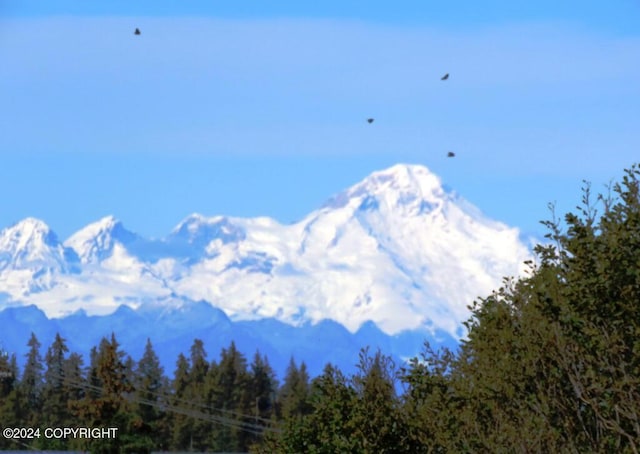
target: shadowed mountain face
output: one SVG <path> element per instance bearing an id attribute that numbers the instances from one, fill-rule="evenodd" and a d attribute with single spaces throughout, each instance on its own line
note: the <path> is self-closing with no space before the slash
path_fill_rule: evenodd
<path id="1" fill-rule="evenodd" d="M 23 367 L 28 349 L 27 343 L 33 331 L 41 342 L 43 355 L 57 333 L 66 339 L 71 351 L 81 353 L 87 362 L 91 347 L 99 345 L 101 339 L 114 333 L 123 350 L 137 360 L 141 358 L 147 338 L 151 340 L 162 364 L 169 375 L 173 373 L 179 353 L 187 354 L 195 338 L 202 339 L 210 359 L 217 358 L 223 348 L 227 348 L 233 340 L 241 353 L 250 358 L 258 350 L 267 357 L 279 377 L 283 377 L 290 358 L 305 362 L 311 375 L 319 375 L 326 364 L 330 362 L 344 371 L 354 371 L 360 349 L 367 346 L 373 351 L 380 349 L 400 364 L 409 357 L 417 356 L 424 342 L 429 341 L 431 345 L 455 347 L 457 341 L 445 333 L 431 333 L 424 328 L 393 336 L 385 334 L 372 323 L 367 323 L 353 334 L 335 321 L 325 320 L 313 325 L 307 323 L 297 327 L 272 319 L 265 319 L 233 322 L 220 310 L 203 301 L 198 302 L 173 297 L 163 305 L 148 305 L 136 310 L 123 305 L 110 315 L 91 316 L 82 311 L 57 319 L 50 319 L 36 306 L 11 307 L 0 311 L 1 344 L 6 351 L 16 354 L 19 364 Z"/>
<path id="2" fill-rule="evenodd" d="M 388 335 L 416 329 L 444 333 L 453 338 L 461 336 L 460 325 L 468 316 L 467 306 L 478 296 L 486 295 L 499 286 L 503 276 L 517 275 L 531 251 L 520 239 L 518 230 L 485 218 L 479 211 L 454 193 L 443 188 L 439 178 L 423 166 L 398 165 L 372 174 L 359 183 L 332 197 L 326 204 L 293 225 L 283 225 L 270 218 L 207 217 L 195 214 L 188 217 L 163 239 L 147 239 L 127 230 L 121 222 L 109 216 L 80 230 L 62 244 L 42 220 L 27 219 L 0 232 L 0 308 L 33 304 L 51 317 L 62 317 L 81 310 L 89 316 L 111 314 L 122 305 L 142 311 L 149 307 L 173 310 L 177 301 L 203 301 L 221 310 L 232 322 L 268 318 L 296 326 L 311 326 L 323 320 L 332 320 L 354 334 L 365 322 L 372 322 Z"/>

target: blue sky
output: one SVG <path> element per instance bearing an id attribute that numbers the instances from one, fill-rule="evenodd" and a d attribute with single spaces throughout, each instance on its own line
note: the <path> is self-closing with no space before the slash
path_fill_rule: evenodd
<path id="1" fill-rule="evenodd" d="M 480 2 L 282 1 L 83 1 L 0 0 L 0 228 L 31 215 L 45 220 L 63 239 L 81 227 L 111 213 L 131 229 L 146 236 L 162 236 L 191 212 L 240 216 L 269 215 L 285 223 L 300 219 L 336 192 L 356 183 L 371 172 L 402 162 L 424 164 L 489 216 L 541 236 L 545 231 L 538 221 L 549 217 L 547 203 L 555 201 L 561 214 L 579 203 L 581 180 L 587 179 L 599 190 L 640 158 L 640 1 L 625 0 L 599 1 Z M 452 74 L 447 83 L 439 80 L 445 71 Z M 448 149 L 456 152 L 456 159 L 445 158 Z M 135 26 L 142 30 L 142 36 L 133 36 Z M 364 120 L 371 116 L 377 119 L 371 126 Z"/>

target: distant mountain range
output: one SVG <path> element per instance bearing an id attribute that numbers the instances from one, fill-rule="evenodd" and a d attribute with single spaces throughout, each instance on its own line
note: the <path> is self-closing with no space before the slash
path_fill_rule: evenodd
<path id="1" fill-rule="evenodd" d="M 454 342 L 462 333 L 461 324 L 469 315 L 467 307 L 476 297 L 487 295 L 507 276 L 519 274 L 530 255 L 531 240 L 522 238 L 517 229 L 489 219 L 454 192 L 444 189 L 439 178 L 421 165 L 398 165 L 376 173 L 331 198 L 326 204 L 295 224 L 283 225 L 270 218 L 206 217 L 195 213 L 181 222 L 163 239 L 146 239 L 126 229 L 120 221 L 109 216 L 83 228 L 62 243 L 45 222 L 31 217 L 0 231 L 0 341 L 22 352 L 33 325 L 48 336 L 59 328 L 82 350 L 112 330 L 141 352 L 148 335 L 172 364 L 179 349 L 186 350 L 197 333 L 212 340 L 211 331 L 220 332 L 219 340 L 237 338 L 249 348 L 259 346 L 286 360 L 293 351 L 302 358 L 322 351 L 322 345 L 351 352 L 370 334 L 377 344 L 385 344 L 400 357 L 421 346 L 406 343 L 412 332 L 439 342 Z M 213 339 L 211 356 L 219 353 Z M 281 333 L 281 341 L 271 338 Z"/>
<path id="2" fill-rule="evenodd" d="M 27 343 L 31 332 L 35 332 L 42 345 L 42 357 L 58 332 L 67 340 L 70 350 L 82 354 L 87 365 L 91 348 L 98 345 L 102 337 L 114 333 L 125 352 L 137 361 L 141 358 L 147 337 L 151 339 L 155 350 L 168 375 L 173 374 L 179 352 L 188 356 L 194 338 L 203 340 L 209 360 L 218 360 L 221 348 L 228 348 L 232 340 L 250 362 L 256 350 L 267 356 L 278 377 L 282 378 L 291 357 L 305 362 L 311 375 L 319 375 L 328 361 L 346 372 L 353 371 L 361 348 L 369 346 L 371 351 L 380 350 L 394 358 L 398 364 L 416 355 L 426 339 L 433 345 L 454 348 L 457 342 L 446 333 L 420 329 L 405 331 L 396 335 L 386 335 L 372 322 L 365 323 L 354 334 L 335 321 L 324 320 L 316 324 L 305 324 L 296 327 L 271 318 L 233 322 L 220 310 L 203 301 L 197 302 L 174 299 L 161 306 L 145 305 L 136 310 L 122 304 L 112 315 L 90 316 L 81 310 L 66 317 L 50 319 L 36 306 L 11 307 L 0 311 L 1 344 L 8 352 L 15 353 L 22 366 L 28 350 Z"/>

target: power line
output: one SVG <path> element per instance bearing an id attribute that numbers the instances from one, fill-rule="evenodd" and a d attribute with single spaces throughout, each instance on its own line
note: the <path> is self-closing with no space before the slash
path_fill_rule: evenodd
<path id="1" fill-rule="evenodd" d="M 242 418 L 257 420 L 269 424 L 274 423 L 271 419 L 258 416 L 254 414 L 254 415 L 245 414 L 237 411 L 214 407 L 214 406 L 203 403 L 195 403 L 188 399 L 179 397 L 173 394 L 165 394 L 156 392 L 149 390 L 145 390 L 145 392 L 154 396 L 160 399 L 166 399 L 168 398 L 176 402 L 180 402 L 188 405 L 192 407 L 195 407 L 215 412 L 224 413 Z M 50 374 L 51 378 L 56 378 L 64 380 L 70 380 L 70 378 L 64 376 L 64 372 L 59 367 L 57 372 L 54 370 L 48 368 L 44 374 Z M 89 383 L 84 382 L 88 386 L 94 386 Z"/>
<path id="2" fill-rule="evenodd" d="M 213 423 L 219 424 L 257 435 L 262 435 L 263 432 L 268 432 L 281 433 L 280 429 L 276 427 L 270 427 L 233 419 L 223 416 L 206 413 L 193 409 L 150 400 L 137 397 L 133 394 L 126 396 L 121 396 L 127 401 L 149 406 L 161 410 L 183 415 Z M 104 395 L 106 394 L 104 388 L 100 386 L 92 385 L 84 381 L 71 378 L 54 372 L 50 374 L 52 377 L 60 379 L 66 383 L 79 389 L 97 391 Z M 195 405 L 211 410 L 223 412 L 230 412 L 226 410 L 204 405 Z M 236 413 L 247 419 L 257 420 L 256 416 Z M 274 425 L 273 421 L 262 418 L 259 419 L 268 423 Z M 159 397 L 167 397 L 157 393 L 152 393 Z"/>

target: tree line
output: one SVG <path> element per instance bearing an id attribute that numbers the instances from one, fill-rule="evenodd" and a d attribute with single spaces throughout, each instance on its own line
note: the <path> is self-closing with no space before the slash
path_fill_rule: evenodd
<path id="1" fill-rule="evenodd" d="M 0 356 L 0 417 L 3 427 L 118 427 L 118 436 L 113 439 L 53 439 L 43 437 L 17 440 L 0 438 L 0 449 L 88 450 L 92 452 L 140 452 L 179 450 L 244 452 L 261 439 L 264 433 L 276 430 L 275 421 L 290 414 L 298 404 L 296 398 L 309 381 L 305 363 L 298 364 L 291 360 L 281 387 L 267 358 L 256 352 L 250 364 L 234 343 L 223 349 L 218 360 L 208 361 L 202 340 L 195 339 L 188 355 L 179 354 L 172 380 L 168 378 L 149 340 L 139 361 L 135 361 L 121 349 L 116 337 L 103 338 L 99 345 L 91 349 L 88 366 L 78 353 L 70 352 L 64 340 L 58 333 L 42 359 L 38 338 L 32 332 L 23 369 L 19 370 L 15 355 Z"/>
<path id="2" fill-rule="evenodd" d="M 118 439 L 107 442 L 40 440 L 36 447 L 54 449 L 88 448 L 93 452 L 147 452 L 151 450 L 225 451 L 271 453 L 437 453 L 459 452 L 504 453 L 552 452 L 637 453 L 640 446 L 640 169 L 635 165 L 605 194 L 593 198 L 588 183 L 576 212 L 544 222 L 548 229 L 547 244 L 537 246 L 527 274 L 519 279 L 505 278 L 500 288 L 471 304 L 466 337 L 456 350 L 434 350 L 426 343 L 420 356 L 400 365 L 381 352 L 362 350 L 356 372 L 348 376 L 329 363 L 320 376 L 310 379 L 304 365 L 291 361 L 281 386 L 266 358 L 256 352 L 251 363 L 232 344 L 222 351 L 217 361 L 208 361 L 202 342 L 195 339 L 189 356 L 179 355 L 172 380 L 166 377 L 149 341 L 138 363 L 121 351 L 114 336 L 92 350 L 87 368 L 78 354 L 70 353 L 58 335 L 41 362 L 37 337 L 31 336 L 26 364 L 19 379 L 15 358 L 0 358 L 13 373 L 0 380 L 0 419 L 4 425 L 117 426 L 121 431 Z M 0 439 L 0 448 L 21 448 L 16 442 Z"/>

